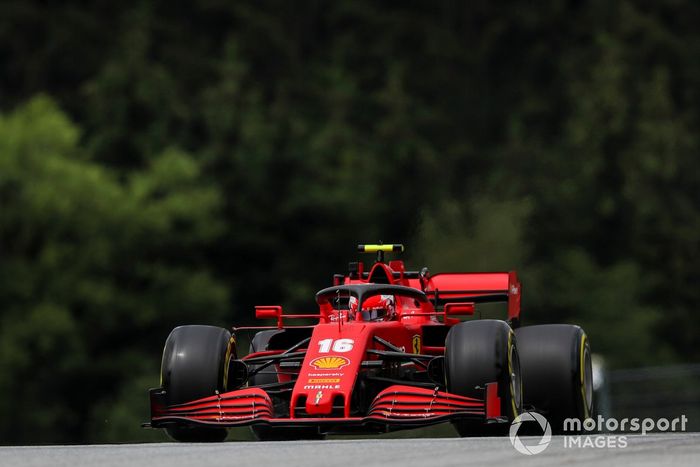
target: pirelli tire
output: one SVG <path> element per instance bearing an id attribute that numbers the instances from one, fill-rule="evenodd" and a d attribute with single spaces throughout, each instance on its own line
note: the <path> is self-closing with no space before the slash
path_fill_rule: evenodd
<path id="1" fill-rule="evenodd" d="M 317 440 L 325 438 L 317 428 L 306 427 L 290 428 L 273 427 L 265 425 L 251 425 L 251 431 L 257 440 L 264 441 L 303 440 Z M 265 330 L 255 334 L 250 344 L 249 353 L 268 350 L 268 345 L 272 337 L 284 331 L 282 330 Z M 249 386 L 256 386 L 279 382 L 279 380 L 274 365 L 273 365 L 250 377 L 248 383 Z M 251 370 L 255 368 L 251 365 Z"/>
<path id="2" fill-rule="evenodd" d="M 487 383 L 497 382 L 499 398 L 501 399 L 501 414 L 511 421 L 522 412 L 522 383 L 518 350 L 514 332 L 506 322 L 498 320 L 479 320 L 457 324 L 451 328 L 446 338 L 445 365 L 447 392 L 480 399 L 484 398 L 484 388 Z M 508 433 L 509 423 L 488 424 L 468 420 L 452 422 L 460 436 L 486 435 L 500 435 Z"/>
<path id="3" fill-rule="evenodd" d="M 550 324 L 524 327 L 515 330 L 520 356 L 520 361 L 524 384 L 523 391 L 525 404 L 532 407 L 546 417 L 555 433 L 563 433 L 564 420 L 568 418 L 583 420 L 593 416 L 593 395 L 591 354 L 589 342 L 586 333 L 579 326 L 563 324 Z"/>
<path id="4" fill-rule="evenodd" d="M 163 353 L 161 368 L 161 385 L 165 391 L 167 405 L 179 404 L 214 395 L 217 391 L 225 392 L 227 388 L 228 366 L 231 356 L 235 354 L 235 343 L 229 331 L 219 327 L 199 325 L 189 325 L 175 328 L 167 338 Z M 216 428 L 197 426 L 182 425 L 166 428 L 168 435 L 176 441 L 185 442 L 221 442 L 227 437 L 226 428 Z"/>

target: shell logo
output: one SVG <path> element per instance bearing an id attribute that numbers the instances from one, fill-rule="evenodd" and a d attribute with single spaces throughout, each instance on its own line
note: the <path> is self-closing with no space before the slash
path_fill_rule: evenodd
<path id="1" fill-rule="evenodd" d="M 310 365 L 315 368 L 320 370 L 335 369 L 339 369 L 350 364 L 350 362 L 347 358 L 339 356 L 325 356 L 316 358 L 310 362 Z"/>

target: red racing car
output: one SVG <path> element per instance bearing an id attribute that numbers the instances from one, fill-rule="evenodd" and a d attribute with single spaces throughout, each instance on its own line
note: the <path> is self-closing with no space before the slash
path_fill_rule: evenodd
<path id="1" fill-rule="evenodd" d="M 589 418 L 593 404 L 590 349 L 585 332 L 579 326 L 559 324 L 520 327 L 521 287 L 515 272 L 429 274 L 427 267 L 419 271 L 406 271 L 403 261 L 384 262 L 385 252 L 403 252 L 403 245 L 359 245 L 360 252 L 377 253 L 376 262 L 366 271 L 362 262 L 350 262 L 348 274 L 335 274 L 334 285 L 317 292 L 318 311 L 312 314 L 284 314 L 280 306 L 256 306 L 256 318 L 276 320 L 274 326 L 232 328 L 233 332 L 218 327 L 194 325 L 176 327 L 167 338 L 162 358 L 161 387 L 150 390 L 151 420 L 146 426 L 165 429 L 177 441 L 223 441 L 229 427 L 250 426 L 258 440 L 320 438 L 329 433 L 374 433 L 451 422 L 461 436 L 507 433 L 511 421 L 524 410 L 536 410 L 547 417 L 555 431 L 561 431 L 564 418 Z M 480 319 L 479 309 L 487 302 L 505 302 L 506 320 Z M 255 330 L 247 356 L 239 357 L 236 347 L 236 333 Z M 288 320 L 318 320 L 313 325 L 287 325 Z"/>

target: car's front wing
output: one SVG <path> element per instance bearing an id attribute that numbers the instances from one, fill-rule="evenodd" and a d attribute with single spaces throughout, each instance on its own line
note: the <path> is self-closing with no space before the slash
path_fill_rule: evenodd
<path id="1" fill-rule="evenodd" d="M 402 385 L 394 385 L 380 392 L 375 398 L 365 416 L 357 417 L 274 417 L 273 404 L 268 394 L 260 388 L 246 388 L 215 395 L 183 404 L 168 406 L 164 404 L 165 392 L 161 389 L 151 389 L 151 427 L 157 428 L 175 425 L 197 425 L 231 427 L 257 424 L 275 426 L 318 426 L 328 430 L 341 430 L 354 427 L 378 427 L 384 429 L 425 426 L 452 420 L 468 419 L 491 423 L 506 422 L 506 418 L 501 416 L 497 383 L 488 383 L 484 389 L 484 399 L 461 396 L 441 391 Z"/>

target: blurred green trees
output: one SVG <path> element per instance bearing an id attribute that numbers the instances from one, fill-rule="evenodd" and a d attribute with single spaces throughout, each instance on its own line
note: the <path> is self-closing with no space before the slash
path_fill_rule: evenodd
<path id="1" fill-rule="evenodd" d="M 313 294 L 355 257 L 354 244 L 364 241 L 404 241 L 411 267 L 450 270 L 518 269 L 524 285 L 524 322 L 576 322 L 587 328 L 593 346 L 613 367 L 698 359 L 699 323 L 694 317 L 700 273 L 700 168 L 698 163 L 700 7 L 691 2 L 671 0 L 652 3 L 628 0 L 618 2 L 484 3 L 368 2 L 144 2 L 47 4 L 35 1 L 7 1 L 0 5 L 0 343 L 0 443 L 138 440 L 155 436 L 137 427 L 147 416 L 146 387 L 156 385 L 161 347 L 171 327 L 186 323 L 232 324 L 251 321 L 253 303 L 280 303 L 293 310 L 313 306 Z"/>
<path id="2" fill-rule="evenodd" d="M 2 259 L 0 266 L 0 330 L 0 411 L 3 415 L 1 438 L 8 442 L 27 440 L 53 442 L 103 438 L 100 424 L 88 430 L 87 419 L 108 420 L 120 404 L 108 403 L 124 387 L 133 387 L 133 381 L 157 383 L 158 361 L 163 326 L 172 327 L 183 322 L 225 322 L 229 292 L 223 283 L 214 277 L 206 261 L 207 245 L 222 235 L 223 223 L 218 215 L 222 202 L 219 190 L 203 182 L 198 164 L 191 156 L 173 149 L 166 150 L 141 171 L 120 180 L 114 172 L 88 160 L 78 145 L 79 131 L 49 98 L 38 96 L 0 119 L 0 232 Z M 117 438 L 133 435 L 134 429 L 122 431 Z"/>

